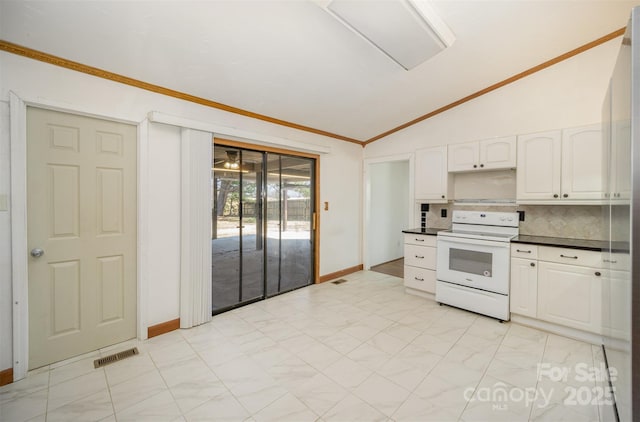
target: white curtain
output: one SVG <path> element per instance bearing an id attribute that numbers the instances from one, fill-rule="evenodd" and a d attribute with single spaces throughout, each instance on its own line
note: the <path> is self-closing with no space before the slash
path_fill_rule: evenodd
<path id="1" fill-rule="evenodd" d="M 211 291 L 211 199 L 212 133 L 184 128 L 181 133 L 181 203 L 181 272 L 180 295 L 180 328 L 189 328 L 210 321 L 212 316 Z"/>

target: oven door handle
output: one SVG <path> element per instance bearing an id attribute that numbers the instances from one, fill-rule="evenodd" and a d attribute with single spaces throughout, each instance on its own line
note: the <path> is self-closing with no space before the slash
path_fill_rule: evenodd
<path id="1" fill-rule="evenodd" d="M 469 238 L 465 238 L 437 237 L 437 246 L 440 247 L 440 245 L 446 246 L 447 244 L 456 245 L 477 245 L 490 247 L 495 248 L 499 248 L 510 249 L 510 242 L 490 241 L 478 239 Z"/>

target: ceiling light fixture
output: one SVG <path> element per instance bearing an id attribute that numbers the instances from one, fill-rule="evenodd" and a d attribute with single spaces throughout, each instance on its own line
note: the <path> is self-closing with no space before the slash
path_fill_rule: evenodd
<path id="1" fill-rule="evenodd" d="M 444 22 L 425 0 L 332 0 L 325 4 L 325 9 L 345 25 L 363 37 L 406 70 L 410 70 L 444 50 L 452 45 L 455 40 L 455 36 Z"/>
<path id="2" fill-rule="evenodd" d="M 241 167 L 240 166 L 238 162 L 238 152 L 236 151 L 226 151 L 227 157 L 227 161 L 226 159 L 223 165 L 225 169 L 237 170 Z"/>

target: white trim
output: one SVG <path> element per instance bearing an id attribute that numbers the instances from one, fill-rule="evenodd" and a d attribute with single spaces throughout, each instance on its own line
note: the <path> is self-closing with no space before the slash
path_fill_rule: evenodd
<path id="1" fill-rule="evenodd" d="M 138 125 L 141 121 L 133 120 L 117 114 L 111 115 L 104 114 L 97 110 L 82 110 L 75 108 L 68 103 L 46 99 L 38 97 L 34 98 L 26 96 L 22 96 L 10 90 L 10 94 L 14 95 L 22 101 L 27 106 L 31 106 L 44 109 L 69 113 L 76 115 L 81 116 L 106 120 L 133 125 Z"/>
<path id="2" fill-rule="evenodd" d="M 149 172 L 149 121 L 145 119 L 138 125 L 138 191 L 137 195 L 138 203 L 138 210 L 137 231 L 138 235 L 137 248 L 137 266 L 138 270 L 137 285 L 138 296 L 137 299 L 137 339 L 144 340 L 148 338 L 148 317 L 149 259 L 148 255 L 149 235 L 149 187 L 150 183 Z"/>
<path id="3" fill-rule="evenodd" d="M 28 370 L 29 323 L 28 316 L 28 298 L 27 213 L 26 182 L 26 103 L 13 92 L 10 92 L 10 130 L 11 204 L 11 239 L 12 261 L 12 293 L 13 315 L 13 375 L 14 381 L 24 378 Z"/>
<path id="4" fill-rule="evenodd" d="M 400 154 L 366 159 L 364 160 L 363 169 L 364 202 L 362 223 L 363 243 L 363 270 L 370 270 L 370 260 L 367 235 L 370 223 L 371 205 L 371 192 L 370 165 L 375 164 L 402 161 L 409 161 L 409 187 L 408 216 L 408 221 L 413 224 L 415 215 L 414 173 L 414 153 Z"/>
<path id="5" fill-rule="evenodd" d="M 10 90 L 10 128 L 11 206 L 12 296 L 13 314 L 12 326 L 13 330 L 13 377 L 15 381 L 25 378 L 28 370 L 29 342 L 28 283 L 27 205 L 27 192 L 26 179 L 27 163 L 26 140 L 27 106 L 31 106 L 136 125 L 138 129 L 138 167 L 143 167 L 144 173 L 139 171 L 139 184 L 144 180 L 148 180 L 146 174 L 148 155 L 147 157 L 148 134 L 147 126 L 120 116 L 107 116 L 71 108 L 68 104 L 47 100 L 37 99 L 27 100 Z M 146 259 L 142 261 L 140 251 L 145 251 L 148 237 L 145 229 L 138 228 L 138 270 L 137 337 L 144 340 L 147 336 L 146 316 L 148 283 L 146 275 L 147 264 Z M 141 208 L 147 212 L 148 193 L 146 189 L 138 186 L 138 223 L 144 215 L 140 213 Z M 144 142 L 144 149 L 140 146 Z"/>
<path id="6" fill-rule="evenodd" d="M 171 125 L 180 127 L 193 129 L 212 133 L 218 136 L 240 141 L 244 141 L 259 145 L 278 147 L 285 147 L 292 150 L 318 154 L 327 154 L 331 152 L 331 148 L 327 146 L 307 143 L 280 137 L 253 132 L 231 127 L 171 115 L 156 111 L 148 112 L 148 118 L 151 122 Z"/>

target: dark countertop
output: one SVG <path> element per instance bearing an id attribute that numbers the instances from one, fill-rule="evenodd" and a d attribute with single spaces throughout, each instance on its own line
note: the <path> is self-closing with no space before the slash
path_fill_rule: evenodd
<path id="1" fill-rule="evenodd" d="M 605 251 L 609 250 L 609 242 L 601 240 L 591 240 L 564 238 L 549 237 L 543 236 L 520 235 L 511 240 L 514 243 L 521 243 L 534 244 L 538 245 L 569 248 L 596 251 Z M 625 253 L 629 253 L 629 245 L 623 242 L 614 242 L 612 245 L 611 252 Z"/>
<path id="2" fill-rule="evenodd" d="M 406 229 L 401 232 L 409 234 L 434 235 L 437 235 L 438 232 L 447 229 L 431 228 L 427 228 L 424 230 L 420 228 L 416 228 L 414 229 Z"/>

